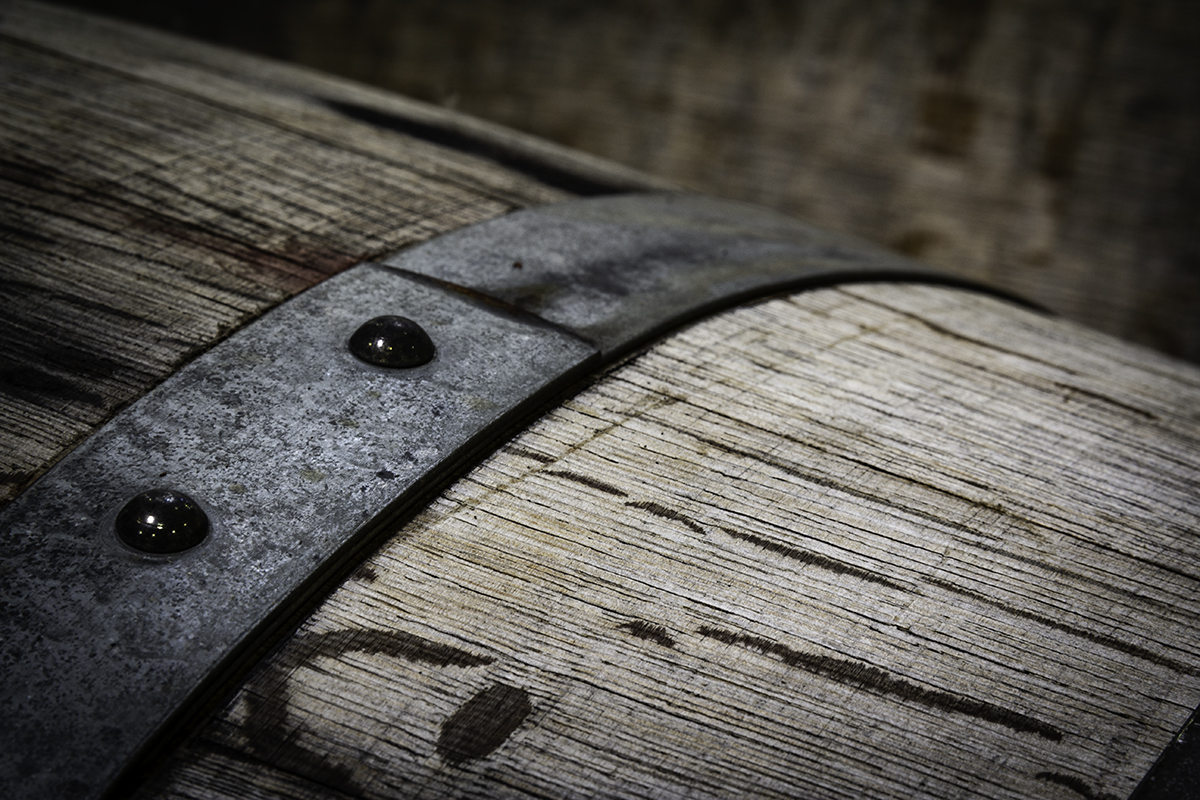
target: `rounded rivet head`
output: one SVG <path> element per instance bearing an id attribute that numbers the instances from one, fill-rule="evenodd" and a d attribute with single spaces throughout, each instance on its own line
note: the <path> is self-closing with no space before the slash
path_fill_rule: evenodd
<path id="1" fill-rule="evenodd" d="M 414 321 L 404 317 L 387 315 L 374 318 L 363 324 L 351 337 L 349 343 L 350 351 L 362 361 L 377 366 L 393 368 L 408 368 L 420 366 L 432 360 L 435 353 L 433 342 L 425 331 Z"/>
<path id="2" fill-rule="evenodd" d="M 130 547 L 147 553 L 160 554 L 178 553 L 200 544 L 208 535 L 210 526 L 208 517 L 195 501 L 183 493 L 167 489 L 154 489 L 138 495 L 126 503 L 115 519 L 115 529 L 120 540 Z"/>

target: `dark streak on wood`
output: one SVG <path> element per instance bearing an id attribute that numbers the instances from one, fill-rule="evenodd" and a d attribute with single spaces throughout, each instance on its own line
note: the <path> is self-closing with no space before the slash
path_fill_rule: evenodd
<path id="1" fill-rule="evenodd" d="M 58 10 L 22 6 L 0 16 L 0 110 L 0 226 L 3 311 L 0 321 L 0 471 L 25 477 L 0 484 L 2 506 L 91 432 L 198 354 L 286 298 L 352 265 L 510 210 L 564 198 L 566 194 L 531 174 L 590 193 L 649 187 L 636 173 L 444 112 L 430 113 L 382 93 L 345 86 L 305 72 L 170 41 Z M 373 111 L 363 97 L 371 96 L 388 119 L 351 120 Z M 481 152 L 491 160 L 466 157 L 462 152 Z"/>
<path id="2" fill-rule="evenodd" d="M 216 797 L 240 800 L 249 796 L 248 788 L 265 779 L 278 781 L 288 789 L 273 796 L 293 800 L 361 800 L 361 796 L 345 792 L 327 783 L 321 784 L 281 770 L 265 759 L 249 755 L 241 748 L 207 739 L 187 741 L 172 758 L 189 760 L 187 773 L 199 772 L 208 789 L 215 790 L 216 794 L 206 796 L 205 800 Z M 169 769 L 152 776 L 138 792 L 135 797 L 151 797 L 157 800 L 179 796 L 171 791 L 172 781 L 178 777 Z"/>
<path id="3" fill-rule="evenodd" d="M 771 466 L 793 477 L 817 486 L 846 494 L 861 500 L 898 509 L 936 525 L 954 529 L 974 537 L 979 536 L 978 531 L 946 517 L 932 514 L 899 504 L 880 494 L 861 491 L 843 483 L 802 470 L 795 465 L 769 455 L 736 448 L 724 442 L 679 429 L 696 440 L 726 453 L 751 459 Z M 971 501 L 944 489 L 857 459 L 843 457 L 847 462 L 856 464 L 877 473 L 889 476 L 908 483 L 915 484 L 966 503 Z M 804 444 L 820 451 L 812 442 Z"/>
<path id="4" fill-rule="evenodd" d="M 953 584 L 947 581 L 930 576 L 924 579 L 926 583 L 999 609 L 1008 614 L 1046 626 L 1167 668 L 1185 675 L 1199 675 L 1200 670 L 1134 644 L 1105 635 L 1096 633 L 1029 611 L 1014 606 Z"/>
<path id="5" fill-rule="evenodd" d="M 1158 416 L 1152 413 L 1093 391 L 1063 383 L 1054 384 L 1068 393 L 1064 401 L 1069 401 L 1073 395 L 1078 394 L 1116 407 L 1132 413 L 1151 421 L 1158 421 Z"/>
<path id="6" fill-rule="evenodd" d="M 541 454 L 516 446 L 506 447 L 504 451 L 512 455 L 546 464 L 555 463 L 556 459 L 552 457 Z"/>
<path id="7" fill-rule="evenodd" d="M 495 663 L 492 656 L 478 655 L 454 646 L 438 643 L 413 634 L 393 630 L 346 629 L 319 634 L 300 635 L 291 640 L 281 654 L 280 665 L 287 673 L 320 657 L 336 657 L 349 652 L 384 655 L 441 667 L 474 667 Z"/>
<path id="8" fill-rule="evenodd" d="M 645 510 L 654 515 L 662 518 L 679 522 L 698 534 L 702 535 L 706 533 L 702 527 L 688 516 L 650 501 L 637 501 L 635 502 L 626 502 L 626 506 Z"/>
<path id="9" fill-rule="evenodd" d="M 1018 554 L 999 547 L 976 541 L 973 546 L 983 551 L 1019 562 L 1061 577 L 1073 582 L 1078 582 L 1100 587 L 1109 587 L 1111 583 L 1084 574 L 1076 571 L 1066 569 L 1051 563 L 1046 560 Z M 1140 599 L 1163 610 L 1168 605 L 1157 598 L 1144 596 Z"/>
<path id="10" fill-rule="evenodd" d="M 527 690 L 503 684 L 497 684 L 479 692 L 466 702 L 443 723 L 437 745 L 437 752 L 446 763 L 453 765 L 487 756 L 501 746 L 525 720 L 533 710 Z"/>
<path id="11" fill-rule="evenodd" d="M 638 619 L 616 626 L 620 630 L 625 630 L 637 638 L 651 641 L 668 648 L 674 648 L 676 643 L 666 628 L 646 621 Z"/>
<path id="12" fill-rule="evenodd" d="M 856 299 L 864 300 L 907 319 L 911 320 L 941 335 L 1005 355 L 1017 357 L 1031 362 L 1038 363 L 1069 374 L 1079 374 L 1074 370 L 1060 364 L 1046 361 L 1030 354 L 1007 349 L 993 342 L 971 337 L 923 318 L 917 315 L 872 299 L 864 298 L 854 295 Z"/>
<path id="13" fill-rule="evenodd" d="M 974 546 L 1025 561 L 1029 560 L 980 543 L 982 527 L 977 529 L 957 521 L 949 514 L 938 516 L 897 502 L 885 494 L 860 491 L 846 484 L 804 471 L 792 464 L 765 454 L 739 449 L 717 440 L 701 436 L 680 427 L 666 426 L 685 434 L 700 442 L 730 454 L 749 458 L 774 467 L 795 478 L 869 502 L 894 508 L 938 526 L 958 531 L 970 537 Z M 782 439 L 806 446 L 828 456 L 836 456 L 847 462 L 924 489 L 974 508 L 985 507 L 1012 520 L 1028 524 L 1027 520 L 999 506 L 980 502 L 958 494 L 936 484 L 903 474 L 863 460 L 824 450 L 812 442 L 801 441 L 785 435 L 779 435 Z M 1189 580 L 1198 580 L 1195 576 L 1180 571 L 1177 567 L 1139 555 L 1120 553 L 1121 557 L 1130 557 L 1153 568 L 1179 575 Z M 1059 574 L 1076 576 L 1062 568 L 1046 565 L 1047 569 Z M 1101 541 L 1094 541 L 1092 545 L 1103 550 L 1112 550 L 1111 546 Z M 1097 584 L 1095 579 L 1081 578 Z M 1040 561 L 1027 562 L 1042 565 Z"/>
<path id="14" fill-rule="evenodd" d="M 1078 777 L 1054 772 L 1045 771 L 1037 773 L 1035 778 L 1062 786 L 1075 792 L 1088 800 L 1121 800 L 1117 796 L 1105 793 L 1097 793 L 1084 781 Z"/>
<path id="15" fill-rule="evenodd" d="M 356 580 L 364 581 L 370 583 L 375 581 L 378 577 L 377 573 L 370 565 L 364 564 L 355 570 L 351 577 Z"/>
<path id="16" fill-rule="evenodd" d="M 15 365 L 0 367 L 0 393 L 38 405 L 78 402 L 94 407 L 101 407 L 104 403 L 104 399 L 101 395 L 34 365 Z"/>
<path id="17" fill-rule="evenodd" d="M 701 635 L 727 644 L 740 646 L 780 658 L 785 663 L 848 686 L 856 686 L 942 711 L 958 713 L 1007 727 L 1015 731 L 1033 733 L 1051 741 L 1060 741 L 1064 733 L 1055 727 L 1027 715 L 986 702 L 943 691 L 928 689 L 894 677 L 882 670 L 860 662 L 803 652 L 765 638 L 704 626 L 697 631 Z"/>
<path id="18" fill-rule="evenodd" d="M 493 663 L 495 659 L 399 631 L 343 629 L 320 634 L 299 635 L 289 642 L 279 654 L 249 680 L 244 697 L 248 713 L 243 724 L 247 752 L 279 767 L 351 795 L 362 796 L 363 789 L 354 783 L 350 769 L 333 761 L 324 754 L 307 749 L 300 734 L 306 727 L 303 723 L 289 717 L 290 681 L 295 671 L 321 657 L 334 659 L 351 652 L 384 655 L 441 667 L 476 667 Z"/>
<path id="19" fill-rule="evenodd" d="M 28 471 L 13 471 L 0 473 L 0 484 L 15 487 L 23 487 L 35 477 L 35 473 Z"/>
<path id="20" fill-rule="evenodd" d="M 627 493 L 616 487 L 587 476 L 565 470 L 549 470 L 545 474 L 557 476 L 584 485 L 588 486 L 597 490 L 618 497 L 628 497 Z"/>
<path id="21" fill-rule="evenodd" d="M 875 573 L 820 554 L 786 545 L 723 526 L 715 526 L 732 537 L 755 545 L 761 548 L 799 562 L 839 574 L 844 574 L 901 591 L 912 591 L 907 588 Z"/>
<path id="22" fill-rule="evenodd" d="M 647 796 L 760 794 L 787 797 L 795 786 L 817 786 L 844 797 L 1073 796 L 1074 775 L 1108 794 L 1127 793 L 1193 702 L 1199 680 L 1042 623 L 1078 626 L 1200 666 L 1190 631 L 1196 555 L 1186 531 L 1195 513 L 1195 371 L 1138 362 L 1137 352 L 1112 341 L 1115 369 L 1088 354 L 1089 335 L 1073 342 L 1069 325 L 978 296 L 921 286 L 863 285 L 852 290 L 1013 348 L 1078 367 L 1080 377 L 1046 376 L 1046 369 L 950 339 L 837 289 L 813 292 L 711 318 L 661 343 L 564 404 L 445 495 L 373 559 L 377 583 L 350 581 L 313 617 L 309 630 L 392 628 L 399 608 L 430 637 L 523 651 L 520 683 L 510 669 L 442 670 L 346 655 L 292 672 L 289 726 L 303 745 L 351 768 L 358 784 L 380 795 L 523 793 L 545 797 L 568 791 Z M 440 727 L 467 698 L 500 679 L 553 700 L 546 724 L 524 724 L 486 760 L 455 768 L 435 751 Z M 1056 380 L 1077 383 L 1162 412 L 1160 426 L 1081 398 L 1066 409 Z M 205 729 L 203 738 L 245 751 L 249 686 Z M 293 796 L 315 800 L 329 791 L 297 773 L 298 751 L 285 751 L 252 786 L 303 785 Z M 219 782 L 226 761 L 206 754 L 171 797 Z M 805 548 L 898 585 L 822 573 Z M 600 477 L 629 496 L 612 495 L 546 472 Z M 480 514 L 488 515 L 489 543 L 462 549 L 442 545 L 477 541 Z M 1175 567 L 1175 573 L 1141 568 L 1148 553 Z M 868 328 L 854 353 L 837 344 Z M 1058 783 L 1034 775 L 1055 769 Z"/>

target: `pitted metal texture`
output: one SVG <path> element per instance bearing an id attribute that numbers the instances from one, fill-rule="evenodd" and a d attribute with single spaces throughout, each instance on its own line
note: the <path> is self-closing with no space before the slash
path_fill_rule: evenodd
<path id="1" fill-rule="evenodd" d="M 384 259 L 384 263 L 503 301 L 574 332 L 594 343 L 606 358 L 619 357 L 674 326 L 705 313 L 768 294 L 838 283 L 869 280 L 912 280 L 979 287 L 951 277 L 866 242 L 825 231 L 786 216 L 749 205 L 688 194 L 649 194 L 598 198 L 562 203 L 515 213 L 445 235 L 434 242 Z"/>
<path id="2" fill-rule="evenodd" d="M 852 280 L 881 279 L 959 283 L 883 250 L 753 207 L 687 195 L 637 195 L 576 201 L 512 214 L 444 236 L 373 264 L 360 265 L 288 301 L 200 357 L 114 419 L 0 513 L 0 635 L 4 679 L 0 694 L 0 793 L 10 798 L 97 797 L 238 665 L 259 636 L 311 598 L 306 588 L 346 563 L 398 516 L 431 499 L 431 487 L 458 474 L 518 419 L 600 366 L 701 313 L 773 293 Z M 175 554 L 142 553 L 117 539 L 113 520 L 130 499 L 151 489 L 168 489 L 192 497 L 211 523 L 200 544 Z M 405 316 L 429 334 L 435 354 L 431 362 L 402 370 L 371 366 L 351 354 L 347 341 L 364 322 L 379 316 Z"/>
<path id="3" fill-rule="evenodd" d="M 1 619 L 4 663 L 0 760 L 6 798 L 95 796 L 246 637 L 361 529 L 526 400 L 595 356 L 593 348 L 569 334 L 522 320 L 377 266 L 363 264 L 292 300 L 198 359 L 100 430 L 4 511 L 0 539 L 5 568 Z M 212 525 L 203 543 L 177 555 L 149 555 L 125 546 L 114 533 L 114 517 L 131 497 L 161 486 L 184 492 L 203 507 Z M 427 365 L 400 371 L 368 366 L 349 353 L 346 340 L 364 320 L 389 312 L 418 318 L 437 344 L 437 356 Z"/>

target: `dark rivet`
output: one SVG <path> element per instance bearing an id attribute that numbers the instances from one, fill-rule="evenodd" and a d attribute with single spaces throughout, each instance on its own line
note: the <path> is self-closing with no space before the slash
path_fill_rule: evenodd
<path id="1" fill-rule="evenodd" d="M 432 360 L 436 350 L 429 336 L 416 322 L 404 317 L 388 315 L 374 318 L 363 324 L 350 338 L 349 347 L 352 353 L 361 360 L 372 365 L 394 368 L 408 368 L 420 366 Z"/>
<path id="2" fill-rule="evenodd" d="M 183 493 L 167 489 L 154 489 L 138 495 L 125 504 L 116 517 L 115 526 L 118 537 L 128 546 L 147 553 L 164 554 L 181 552 L 199 544 L 208 536 L 210 524 L 207 515 L 192 499 Z"/>

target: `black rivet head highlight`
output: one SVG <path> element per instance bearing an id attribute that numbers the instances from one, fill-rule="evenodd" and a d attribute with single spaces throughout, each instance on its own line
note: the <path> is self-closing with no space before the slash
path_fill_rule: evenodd
<path id="1" fill-rule="evenodd" d="M 195 501 L 183 493 L 167 489 L 155 489 L 140 494 L 128 501 L 118 514 L 115 521 L 116 532 L 121 541 L 133 548 L 147 553 L 158 554 L 178 553 L 196 546 L 207 537 L 210 527 L 208 517 Z"/>
<path id="2" fill-rule="evenodd" d="M 433 359 L 435 352 L 433 342 L 421 326 L 406 317 L 387 315 L 374 318 L 363 324 L 350 338 L 349 345 L 351 353 L 364 362 L 377 366 L 393 368 L 410 368 L 424 365 Z"/>

